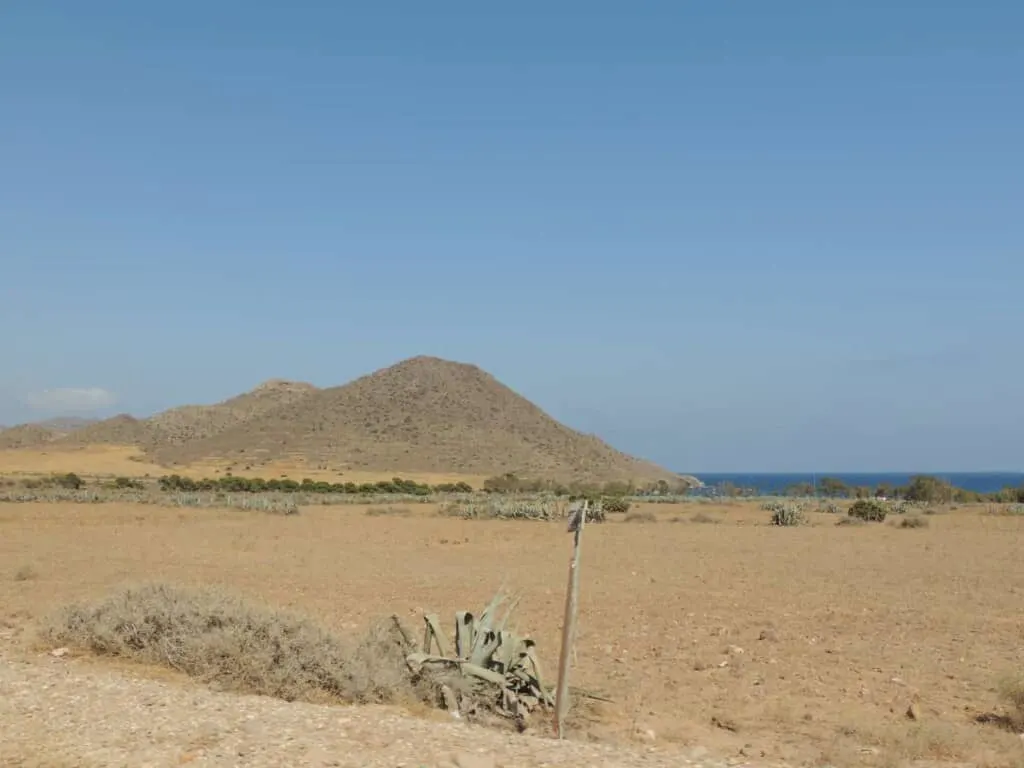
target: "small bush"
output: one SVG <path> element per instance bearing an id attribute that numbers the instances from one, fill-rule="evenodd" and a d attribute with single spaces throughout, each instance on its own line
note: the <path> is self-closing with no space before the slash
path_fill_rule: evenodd
<path id="1" fill-rule="evenodd" d="M 631 504 L 627 499 L 620 497 L 613 497 L 611 498 L 605 498 L 602 502 L 602 507 L 605 513 L 612 513 L 625 514 L 629 512 Z"/>
<path id="2" fill-rule="evenodd" d="M 861 499 L 854 502 L 848 510 L 848 515 L 868 522 L 884 522 L 888 512 L 887 506 L 882 502 L 870 499 Z"/>
<path id="3" fill-rule="evenodd" d="M 925 528 L 929 526 L 929 521 L 922 517 L 914 515 L 902 518 L 899 523 L 898 527 L 902 529 L 908 529 Z"/>
<path id="4" fill-rule="evenodd" d="M 803 525 L 807 522 L 803 508 L 799 505 L 779 502 L 773 502 L 768 505 L 768 509 L 772 510 L 771 524 L 774 526 L 791 527 Z"/>
<path id="5" fill-rule="evenodd" d="M 653 523 L 657 522 L 657 517 L 652 511 L 636 511 L 625 514 L 624 522 L 631 523 Z"/>

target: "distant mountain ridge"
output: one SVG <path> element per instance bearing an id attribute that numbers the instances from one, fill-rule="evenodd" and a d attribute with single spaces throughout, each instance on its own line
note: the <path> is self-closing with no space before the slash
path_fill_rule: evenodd
<path id="1" fill-rule="evenodd" d="M 54 449 L 95 444 L 136 445 L 148 456 L 164 466 L 184 465 L 215 458 L 256 466 L 276 460 L 302 458 L 340 471 L 425 472 L 473 475 L 488 475 L 512 472 L 524 477 L 592 481 L 676 481 L 680 476 L 655 464 L 618 451 L 595 436 L 580 433 L 564 425 L 478 367 L 420 355 L 339 386 L 321 389 L 306 383 L 275 380 L 215 405 L 180 406 L 141 420 L 125 414 L 83 426 L 46 443 Z M 33 436 L 27 433 L 18 440 L 23 447 Z M 4 447 L 7 430 L 0 433 L 0 447 Z"/>
<path id="2" fill-rule="evenodd" d="M 57 417 L 41 421 L 26 423 L 0 429 L 0 449 L 23 448 L 32 447 L 58 440 L 73 432 L 98 422 L 97 420 L 79 417 Z"/>

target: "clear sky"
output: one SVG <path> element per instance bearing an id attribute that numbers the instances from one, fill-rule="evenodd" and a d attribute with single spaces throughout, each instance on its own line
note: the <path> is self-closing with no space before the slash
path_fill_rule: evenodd
<path id="1" fill-rule="evenodd" d="M 334 385 L 416 354 L 429 354 L 478 364 L 570 425 L 682 471 L 1024 469 L 1024 4 L 1016 0 L 628 2 L 342 2 L 41 0 L 3 3 L 0 13 L 0 424 L 70 413 L 143 415 L 186 402 L 216 402 L 274 376 Z"/>

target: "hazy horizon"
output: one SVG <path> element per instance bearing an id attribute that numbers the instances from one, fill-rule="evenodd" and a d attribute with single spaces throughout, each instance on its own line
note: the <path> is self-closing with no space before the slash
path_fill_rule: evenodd
<path id="1" fill-rule="evenodd" d="M 331 387 L 420 353 L 477 364 L 566 424 L 664 466 L 790 472 L 817 465 L 846 467 L 848 472 L 915 466 L 981 471 L 1024 466 L 1024 402 L 1019 393 L 1023 285 L 1024 71 L 1024 5 L 1000 1 L 987 4 L 799 3 L 637 7 L 602 0 L 487 7 L 471 3 L 346 7 L 300 2 L 132 4 L 59 2 L 8 7 L 0 27 L 1 95 L 11 118 L 0 122 L 0 325 L 0 423 L 11 425 L 57 415 L 149 414 L 187 403 L 215 403 L 279 376 Z"/>

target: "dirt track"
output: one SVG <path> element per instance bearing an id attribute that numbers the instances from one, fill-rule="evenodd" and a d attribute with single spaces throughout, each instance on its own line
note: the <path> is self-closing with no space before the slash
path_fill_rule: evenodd
<path id="1" fill-rule="evenodd" d="M 156 681 L 71 660 L 46 658 L 23 661 L 0 657 L 0 763 L 7 768 L 80 768 L 201 766 L 267 768 L 294 766 L 372 768 L 378 767 L 529 768 L 535 766 L 661 768 L 690 765 L 705 768 L 742 764 L 713 759 L 702 749 L 688 751 L 614 747 L 513 735 L 463 724 L 418 718 L 382 708 L 356 708 L 287 703 L 275 699 L 215 693 L 184 681 Z"/>

